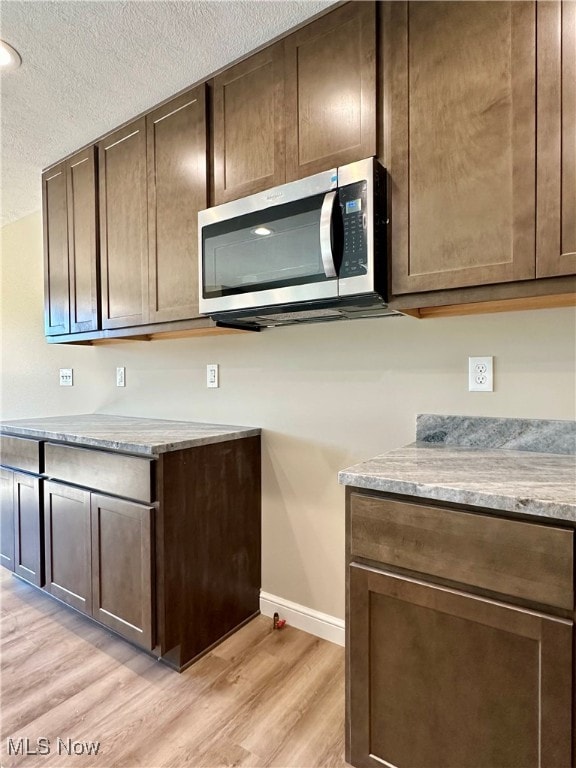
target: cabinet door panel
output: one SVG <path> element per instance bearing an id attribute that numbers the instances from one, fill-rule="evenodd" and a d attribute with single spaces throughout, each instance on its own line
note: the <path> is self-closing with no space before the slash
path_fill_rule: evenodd
<path id="1" fill-rule="evenodd" d="M 80 611 L 91 614 L 91 600 L 90 498 L 88 492 L 51 482 L 45 482 L 44 486 L 46 590 L 59 599 Z"/>
<path id="2" fill-rule="evenodd" d="M 132 641 L 149 649 L 153 648 L 152 623 L 152 567 L 151 563 L 152 509 L 131 503 L 94 494 L 91 499 L 91 512 L 93 563 L 92 584 L 94 618 L 125 636 Z"/>
<path id="3" fill-rule="evenodd" d="M 148 321 L 147 200 L 145 117 L 127 126 L 98 143 L 100 210 L 102 301 L 102 325 L 104 329 L 144 324 Z"/>
<path id="4" fill-rule="evenodd" d="M 571 761 L 572 661 L 573 623 L 388 573 L 352 564 L 350 576 L 350 638 L 349 657 L 351 745 L 353 765 L 425 766 L 429 768 L 476 768 L 482 764 L 494 768 L 524 768 L 529 765 L 569 766 Z"/>
<path id="5" fill-rule="evenodd" d="M 371 156 L 376 153 L 375 3 L 370 2 L 351 2 L 285 38 L 286 84 L 286 179 L 292 180 Z"/>
<path id="6" fill-rule="evenodd" d="M 15 534 L 14 527 L 13 473 L 11 470 L 0 468 L 0 564 L 10 570 L 14 571 L 14 538 Z"/>
<path id="7" fill-rule="evenodd" d="M 148 214 L 149 226 L 149 253 L 150 285 L 149 290 L 150 322 L 161 322 L 198 317 L 198 258 L 197 219 L 198 211 L 207 207 L 207 147 L 205 89 L 204 84 L 165 105 L 147 116 Z"/>
<path id="8" fill-rule="evenodd" d="M 91 147 L 76 155 L 68 161 L 67 183 L 68 187 L 68 229 L 70 268 L 70 332 L 97 330 L 99 325 L 98 271 L 97 250 L 97 216 L 95 147 Z"/>
<path id="9" fill-rule="evenodd" d="M 391 177 L 392 197 L 392 273 L 394 294 L 506 282 L 535 277 L 535 5 L 530 2 L 398 2 L 384 5 L 385 98 L 384 111 L 390 132 L 385 154 Z"/>
<path id="10" fill-rule="evenodd" d="M 537 277 L 544 277 L 576 274 L 576 2 L 566 0 L 562 2 L 542 2 L 537 5 L 538 21 L 538 122 L 537 169 L 538 177 L 537 242 Z"/>
<path id="11" fill-rule="evenodd" d="M 284 152 L 284 52 L 283 43 L 278 43 L 228 69 L 214 78 L 213 95 L 214 130 L 214 203 L 218 204 L 257 192 L 282 183 L 285 179 Z"/>
<path id="12" fill-rule="evenodd" d="M 37 586 L 42 586 L 44 582 L 42 546 L 43 542 L 42 533 L 43 518 L 40 491 L 40 478 L 19 473 L 14 473 L 14 516 L 15 538 L 14 570 L 16 574 Z"/>
<path id="13" fill-rule="evenodd" d="M 66 164 L 61 163 L 42 175 L 43 195 L 44 272 L 45 302 L 45 335 L 55 335 L 68 333 L 70 329 L 69 263 L 68 244 Z"/>

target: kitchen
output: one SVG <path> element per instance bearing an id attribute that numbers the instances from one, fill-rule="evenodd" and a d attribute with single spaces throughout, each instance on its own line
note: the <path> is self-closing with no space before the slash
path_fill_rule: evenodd
<path id="1" fill-rule="evenodd" d="M 2 229 L 2 418 L 11 419 L 86 413 L 102 413 L 261 427 L 262 434 L 262 586 L 270 609 L 277 608 L 292 624 L 342 644 L 345 594 L 344 529 L 344 491 L 337 478 L 341 469 L 414 441 L 418 413 L 439 413 L 500 417 L 573 420 L 575 405 L 575 324 L 573 307 L 555 307 L 525 311 L 423 319 L 400 317 L 282 328 L 253 333 L 153 340 L 91 346 L 46 344 L 43 331 L 43 303 L 42 228 L 39 195 L 36 203 Z M 284 31 L 279 28 L 197 75 L 186 77 L 119 116 L 99 117 L 104 121 L 40 163 L 35 172 L 38 196 L 40 170 L 76 148 L 257 47 Z M 468 360 L 469 356 L 494 356 L 495 384 L 493 393 L 468 392 Z M 219 364 L 220 387 L 206 389 L 206 365 Z M 66 388 L 58 385 L 59 368 L 73 368 L 74 386 Z M 321 9 L 300 3 L 302 18 L 285 23 L 286 30 Z M 116 367 L 126 368 L 126 387 L 116 387 Z"/>

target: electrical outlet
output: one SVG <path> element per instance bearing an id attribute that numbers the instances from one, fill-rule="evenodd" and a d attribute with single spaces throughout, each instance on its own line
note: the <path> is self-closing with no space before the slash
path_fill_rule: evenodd
<path id="1" fill-rule="evenodd" d="M 116 386 L 119 387 L 125 387 L 125 367 L 117 367 L 116 372 Z"/>
<path id="2" fill-rule="evenodd" d="M 73 386 L 73 368 L 60 368 L 59 371 L 59 382 L 60 386 Z"/>
<path id="3" fill-rule="evenodd" d="M 207 388 L 219 388 L 219 368 L 218 364 L 208 364 L 206 369 L 207 377 Z"/>
<path id="4" fill-rule="evenodd" d="M 493 391 L 493 357 L 469 357 L 469 391 Z"/>

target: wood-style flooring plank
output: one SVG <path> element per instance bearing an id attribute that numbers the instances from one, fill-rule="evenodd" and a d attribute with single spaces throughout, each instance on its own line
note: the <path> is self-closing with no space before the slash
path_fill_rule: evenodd
<path id="1" fill-rule="evenodd" d="M 180 675 L 93 622 L 15 578 L 0 567 L 2 762 L 3 768 L 223 768 L 230 765 L 242 768 L 344 768 L 344 649 L 291 627 L 273 632 L 271 619 L 257 617 Z M 49 739 L 50 754 L 8 754 L 8 740 L 25 739 L 31 753 L 40 738 Z M 77 743 L 100 742 L 97 754 L 67 754 L 68 738 Z"/>

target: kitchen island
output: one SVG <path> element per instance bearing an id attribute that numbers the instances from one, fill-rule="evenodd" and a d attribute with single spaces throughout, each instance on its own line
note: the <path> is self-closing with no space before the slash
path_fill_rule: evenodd
<path id="1" fill-rule="evenodd" d="M 354 766 L 401 765 L 452 768 L 464 766 L 571 766 L 576 756 L 574 634 L 574 537 L 576 525 L 576 425 L 571 422 L 475 418 L 425 415 L 417 417 L 417 442 L 341 471 L 339 478 L 346 488 L 347 614 L 347 758 Z"/>
<path id="2" fill-rule="evenodd" d="M 259 612 L 261 515 L 260 432 L 257 428 L 93 414 L 5 421 L 0 426 L 0 472 L 2 495 L 0 554 L 4 566 L 58 600 L 86 614 L 180 671 Z"/>

